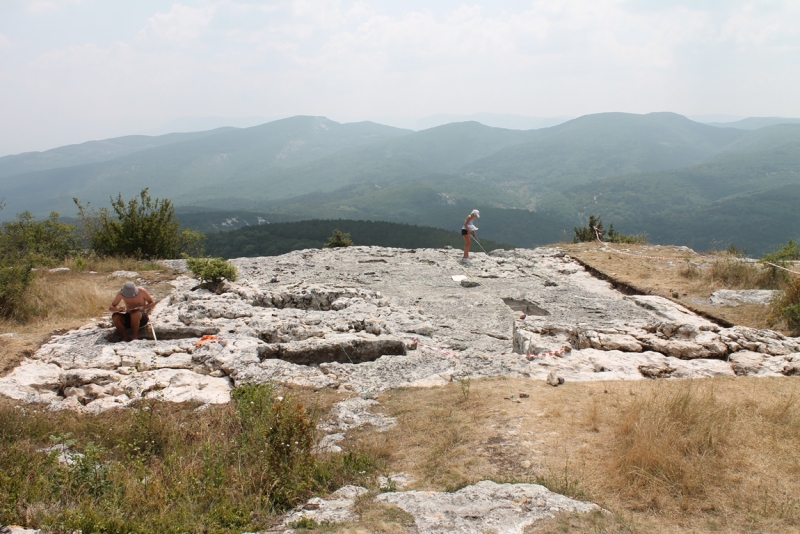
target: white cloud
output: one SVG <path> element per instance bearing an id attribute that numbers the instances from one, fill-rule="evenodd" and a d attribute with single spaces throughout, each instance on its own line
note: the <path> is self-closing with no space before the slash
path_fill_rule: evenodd
<path id="1" fill-rule="evenodd" d="M 212 21 L 217 6 L 209 6 L 197 8 L 179 4 L 174 4 L 168 13 L 158 13 L 149 18 L 147 26 L 140 33 L 140 38 L 180 43 L 193 40 L 199 37 Z"/>
<path id="2" fill-rule="evenodd" d="M 141 11 L 125 32 L 66 34 L 60 41 L 35 34 L 42 18 L 25 15 L 26 32 L 6 30 L 0 41 L 3 63 L 0 114 L 13 110 L 52 110 L 64 119 L 147 118 L 158 124 L 179 116 L 285 116 L 299 113 L 328 115 L 339 121 L 394 115 L 416 118 L 441 113 L 467 114 L 485 112 L 539 116 L 574 115 L 604 111 L 648 112 L 661 109 L 695 114 L 800 115 L 794 89 L 800 82 L 796 59 L 800 45 L 800 28 L 793 24 L 800 14 L 798 2 L 647 2 L 612 0 L 543 0 L 489 4 L 486 0 L 417 1 L 277 0 L 269 2 L 225 0 L 184 0 L 159 13 Z M 18 129 L 26 124 L 22 113 Z"/>
<path id="3" fill-rule="evenodd" d="M 796 38 L 800 33 L 800 28 L 797 23 L 800 17 L 800 3 L 786 3 L 785 9 L 780 11 L 758 10 L 754 4 L 747 4 L 732 12 L 719 29 L 719 40 L 723 42 L 729 41 L 741 45 L 752 45 L 756 46 L 778 44 L 790 36 Z"/>
<path id="4" fill-rule="evenodd" d="M 7 37 L 1 33 L 0 34 L 0 51 L 13 48 L 14 46 L 11 40 Z"/>
<path id="5" fill-rule="evenodd" d="M 23 0 L 23 6 L 26 11 L 34 15 L 41 15 L 56 12 L 71 5 L 79 5 L 83 0 Z"/>

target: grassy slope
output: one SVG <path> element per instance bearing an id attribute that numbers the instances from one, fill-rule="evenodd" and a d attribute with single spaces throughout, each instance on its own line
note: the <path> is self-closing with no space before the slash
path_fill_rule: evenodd
<path id="1" fill-rule="evenodd" d="M 422 184 L 411 184 L 396 187 L 378 189 L 373 186 L 358 186 L 341 191 L 342 199 L 335 195 L 309 195 L 296 200 L 294 204 L 278 206 L 279 211 L 268 210 L 264 211 L 231 210 L 217 211 L 198 211 L 178 213 L 178 217 L 182 225 L 207 233 L 211 233 L 258 225 L 258 216 L 271 223 L 315 219 L 338 219 L 386 221 L 438 228 L 457 234 L 465 216 L 474 208 L 480 209 L 482 214 L 479 237 L 520 247 L 532 247 L 571 239 L 572 227 L 563 221 L 546 215 L 525 210 L 505 209 L 488 205 L 478 192 L 469 197 L 455 196 L 445 199 L 434 189 Z M 354 208 L 348 195 L 353 189 L 365 190 L 361 198 L 368 209 Z"/>
<path id="2" fill-rule="evenodd" d="M 800 236 L 800 182 L 750 194 L 736 195 L 704 206 L 696 210 L 685 210 L 653 216 L 647 230 L 650 241 L 658 243 L 682 243 L 697 250 L 724 249 L 731 243 L 747 250 L 750 255 L 757 257 L 777 249 L 789 239 L 799 240 Z M 643 221 L 638 227 L 644 227 Z"/>
<path id="3" fill-rule="evenodd" d="M 239 228 L 258 225 L 260 220 L 271 223 L 280 222 L 289 222 L 303 219 L 265 211 L 237 210 L 229 210 L 197 209 L 183 207 L 176 209 L 176 216 L 182 226 L 205 233 L 232 230 Z"/>

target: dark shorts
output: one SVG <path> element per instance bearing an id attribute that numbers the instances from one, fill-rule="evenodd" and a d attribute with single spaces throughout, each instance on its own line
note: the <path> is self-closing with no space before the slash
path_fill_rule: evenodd
<path id="1" fill-rule="evenodd" d="M 121 314 L 123 319 L 123 324 L 125 328 L 131 328 L 131 317 L 129 313 L 125 313 Z M 141 318 L 139 322 L 139 328 L 142 328 L 147 325 L 149 321 L 149 317 L 146 313 L 142 312 Z"/>
<path id="2" fill-rule="evenodd" d="M 464 229 L 461 230 L 461 235 L 463 236 L 468 235 L 468 230 Z"/>

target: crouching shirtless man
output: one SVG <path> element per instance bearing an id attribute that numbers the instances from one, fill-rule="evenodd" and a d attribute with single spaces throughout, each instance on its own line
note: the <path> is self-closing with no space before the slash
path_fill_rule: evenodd
<path id="1" fill-rule="evenodd" d="M 128 342 L 137 339 L 139 329 L 148 324 L 149 318 L 146 311 L 152 308 L 155 304 L 148 292 L 142 287 L 137 287 L 134 283 L 129 281 L 124 284 L 109 307 L 109 311 L 113 312 L 112 321 L 124 341 Z M 120 301 L 124 301 L 125 307 L 119 306 Z M 129 338 L 127 328 L 131 328 L 131 335 Z"/>

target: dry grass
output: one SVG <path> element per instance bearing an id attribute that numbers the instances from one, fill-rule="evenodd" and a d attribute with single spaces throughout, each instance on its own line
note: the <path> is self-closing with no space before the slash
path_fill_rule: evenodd
<path id="1" fill-rule="evenodd" d="M 139 260 L 133 258 L 121 257 L 102 257 L 92 254 L 87 256 L 76 256 L 68 259 L 59 267 L 65 267 L 69 268 L 73 271 L 94 271 L 100 273 L 109 273 L 120 270 L 140 272 L 145 271 L 156 271 L 163 270 L 164 266 L 155 261 Z"/>
<path id="2" fill-rule="evenodd" d="M 795 452 L 800 448 L 800 382 L 792 378 L 778 379 L 741 377 L 734 379 L 680 380 L 597 383 L 569 383 L 556 389 L 536 380 L 500 379 L 473 381 L 466 399 L 459 384 L 428 390 L 407 389 L 388 392 L 381 397 L 382 410 L 398 419 L 399 425 L 385 433 L 362 431 L 351 434 L 353 445 L 382 452 L 389 473 L 407 471 L 415 477 L 414 489 L 453 490 L 482 479 L 544 483 L 554 491 L 597 502 L 613 515 L 577 517 L 563 516 L 530 530 L 538 532 L 715 532 L 783 532 L 800 530 L 800 460 Z M 531 397 L 517 401 L 519 392 L 531 393 Z"/>
<path id="3" fill-rule="evenodd" d="M 32 324 L 46 324 L 66 320 L 83 320 L 101 315 L 107 308 L 110 302 L 109 294 L 113 298 L 114 292 L 118 290 L 119 282 L 105 277 L 78 273 L 61 272 L 57 273 L 43 273 L 35 278 L 29 297 L 26 304 L 31 310 Z"/>
<path id="4" fill-rule="evenodd" d="M 736 460 L 728 455 L 734 414 L 730 405 L 721 405 L 709 384 L 698 387 L 691 381 L 680 384 L 678 388 L 651 388 L 634 397 L 622 410 L 621 417 L 613 430 L 614 440 L 611 458 L 614 467 L 609 474 L 617 477 L 616 490 L 626 492 L 628 497 L 644 502 L 656 509 L 662 508 L 664 499 L 679 502 L 682 508 L 691 508 L 693 502 L 708 497 L 715 487 L 721 485 L 725 470 Z"/>
<path id="5" fill-rule="evenodd" d="M 701 279 L 711 283 L 720 288 L 739 289 L 779 289 L 784 278 L 780 276 L 775 276 L 774 269 L 764 267 L 760 264 L 740 261 L 737 257 L 727 254 L 719 254 L 713 261 L 707 272 Z"/>

